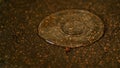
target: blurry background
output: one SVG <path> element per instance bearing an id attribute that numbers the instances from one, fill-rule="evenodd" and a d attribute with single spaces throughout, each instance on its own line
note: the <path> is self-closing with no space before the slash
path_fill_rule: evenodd
<path id="1" fill-rule="evenodd" d="M 0 0 L 0 68 L 89 68 L 87 67 L 94 68 L 119 68 L 120 66 L 120 0 Z M 43 19 L 47 16 L 53 13 L 61 10 L 65 10 L 66 9 L 73 9 L 86 10 L 91 12 L 95 14 L 101 18 L 105 25 L 105 32 L 103 36 L 100 40 L 89 46 L 76 48 L 70 50 L 70 52 L 66 53 L 65 48 L 49 44 L 44 41 L 38 34 L 38 29 L 37 31 L 40 22 Z"/>

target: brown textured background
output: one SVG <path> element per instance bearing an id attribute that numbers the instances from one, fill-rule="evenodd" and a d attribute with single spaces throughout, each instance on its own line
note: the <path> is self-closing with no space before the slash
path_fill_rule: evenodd
<path id="1" fill-rule="evenodd" d="M 2 0 L 0 4 L 0 68 L 119 68 L 120 66 L 120 0 Z M 39 23 L 41 22 L 41 20 L 52 13 L 65 9 L 78 9 L 87 10 L 95 14 L 100 17 L 103 21 L 105 25 L 105 32 L 102 38 L 101 39 L 90 46 L 75 48 L 70 50 L 70 52 L 66 53 L 64 48 L 49 44 L 44 41 L 44 39 L 40 38 L 37 31 Z"/>

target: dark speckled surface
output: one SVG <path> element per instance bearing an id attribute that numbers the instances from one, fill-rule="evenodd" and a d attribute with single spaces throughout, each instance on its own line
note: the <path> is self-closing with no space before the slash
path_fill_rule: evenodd
<path id="1" fill-rule="evenodd" d="M 118 0 L 2 0 L 0 4 L 0 68 L 119 68 L 120 66 L 120 1 Z M 38 27 L 41 20 L 52 13 L 62 10 L 66 10 L 64 9 L 80 9 L 89 11 L 95 14 L 101 18 L 105 25 L 105 32 L 102 38 L 90 46 L 82 47 L 75 48 L 70 50 L 71 51 L 66 53 L 66 52 L 64 47 L 55 46 L 47 43 L 38 35 Z"/>

